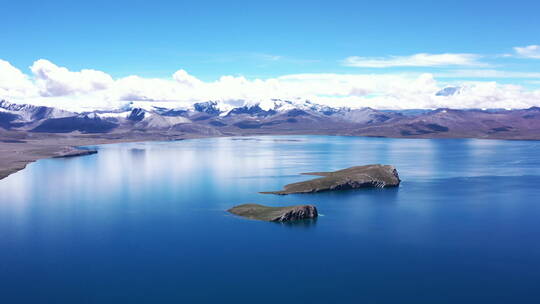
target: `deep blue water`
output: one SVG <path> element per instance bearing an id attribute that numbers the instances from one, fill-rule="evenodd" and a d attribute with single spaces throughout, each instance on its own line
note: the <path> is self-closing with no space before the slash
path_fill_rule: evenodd
<path id="1" fill-rule="evenodd" d="M 540 142 L 469 140 L 428 140 L 309 136 L 201 139 L 172 142 L 122 144 L 99 146 L 99 154 L 77 158 L 41 160 L 0 182 L 0 303 L 421 303 L 540 303 Z M 372 163 L 394 164 L 403 181 L 399 188 L 282 196 L 264 195 L 257 192 L 280 189 L 284 184 L 311 178 L 298 173 L 312 171 L 325 171 Z M 247 220 L 229 215 L 224 210 L 234 205 L 249 202 L 272 205 L 315 204 L 322 215 L 317 221 L 291 225 Z"/>

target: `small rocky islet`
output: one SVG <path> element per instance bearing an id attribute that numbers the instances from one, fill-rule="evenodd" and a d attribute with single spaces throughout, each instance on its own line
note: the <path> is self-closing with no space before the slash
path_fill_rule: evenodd
<path id="1" fill-rule="evenodd" d="M 243 204 L 234 207 L 228 210 L 227 211 L 233 214 L 250 219 L 274 222 L 287 222 L 308 219 L 313 219 L 318 217 L 318 212 L 316 207 L 312 205 L 302 205 L 282 207 L 273 207 L 256 204 Z"/>
<path id="2" fill-rule="evenodd" d="M 97 150 L 89 149 L 67 149 L 67 150 L 59 152 L 58 154 L 52 157 L 53 158 L 67 158 L 80 156 L 84 156 L 88 155 L 97 154 L 98 152 Z"/>
<path id="3" fill-rule="evenodd" d="M 395 167 L 390 165 L 384 165 L 377 164 L 373 165 L 357 166 L 341 170 L 330 172 L 322 172 L 302 173 L 306 175 L 324 176 L 323 177 L 301 182 L 294 183 L 286 185 L 282 191 L 262 192 L 264 194 L 275 194 L 282 195 L 291 194 L 314 193 L 326 191 L 333 191 L 364 188 L 377 188 L 398 187 L 401 181 Z M 226 211 L 236 215 L 251 219 L 275 222 L 286 222 L 318 218 L 318 212 L 316 207 L 312 205 L 303 205 L 283 207 L 271 207 L 258 204 L 241 204 Z"/>
<path id="4" fill-rule="evenodd" d="M 294 183 L 286 185 L 283 190 L 278 191 L 260 192 L 264 194 L 276 194 L 280 195 L 322 192 L 366 188 L 377 188 L 398 187 L 401 181 L 395 166 L 376 164 L 374 165 L 357 166 L 331 172 L 322 172 L 302 173 L 306 175 L 324 176 L 323 177 L 301 182 Z"/>

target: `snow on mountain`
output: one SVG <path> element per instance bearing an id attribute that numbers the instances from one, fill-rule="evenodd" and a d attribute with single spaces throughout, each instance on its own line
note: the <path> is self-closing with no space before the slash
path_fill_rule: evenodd
<path id="1" fill-rule="evenodd" d="M 460 87 L 446 87 L 436 93 L 435 95 L 438 96 L 452 96 L 458 94 L 460 94 L 462 88 Z"/>
<path id="2" fill-rule="evenodd" d="M 180 106 L 171 103 L 156 105 L 147 102 L 144 107 L 139 107 L 134 102 L 116 109 L 77 113 L 44 106 L 16 104 L 0 100 L 0 129 L 52 133 L 107 133 L 114 132 L 120 134 L 125 132 L 153 130 L 160 132 L 210 135 L 258 133 L 302 132 L 311 133 L 351 134 L 372 136 L 419 137 L 461 137 L 516 138 L 524 139 L 537 138 L 540 131 L 540 108 L 533 108 L 517 110 L 441 109 L 431 110 L 385 111 L 368 108 L 331 107 L 308 101 L 292 101 L 275 99 L 266 101 L 238 102 L 236 107 L 224 101 L 208 101 L 195 103 L 189 106 Z M 455 90 L 442 90 L 443 94 L 460 94 Z"/>
<path id="3" fill-rule="evenodd" d="M 230 105 L 223 102 L 211 101 L 209 101 L 205 102 L 193 103 L 193 110 L 199 112 L 208 114 L 213 115 L 217 115 L 230 111 L 233 107 Z"/>
<path id="4" fill-rule="evenodd" d="M 142 127 L 152 129 L 167 129 L 179 124 L 191 123 L 190 119 L 180 116 L 164 116 L 154 113 L 149 114 L 151 115 L 146 115 L 141 121 L 136 124 L 136 127 Z"/>
<path id="5" fill-rule="evenodd" d="M 131 111 L 124 111 L 122 112 L 95 112 L 96 116 L 102 118 L 126 118 L 130 115 Z"/>
<path id="6" fill-rule="evenodd" d="M 68 117 L 76 115 L 75 113 L 63 110 L 56 108 L 41 106 L 37 106 L 26 104 L 19 104 L 11 103 L 2 99 L 0 102 L 0 108 L 3 112 L 7 112 L 19 116 L 19 121 L 32 121 L 50 118 L 57 118 Z"/>
<path id="7" fill-rule="evenodd" d="M 213 117 L 223 119 L 229 119 L 235 117 L 235 121 L 249 118 L 262 119 L 268 119 L 286 113 L 288 117 L 293 117 L 309 115 L 321 118 L 327 117 L 353 123 L 371 123 L 382 122 L 394 118 L 395 114 L 383 112 L 367 108 L 358 109 L 344 108 L 335 108 L 314 103 L 308 100 L 300 101 L 292 101 L 275 99 L 260 101 L 243 101 L 241 106 L 233 107 L 229 103 L 221 101 L 210 101 L 194 103 L 190 106 L 179 106 L 169 103 L 162 103 L 158 106 L 151 103 L 140 104 L 132 102 L 116 109 L 80 113 L 89 118 L 97 118 L 117 123 L 129 122 L 136 123 L 138 127 L 155 128 L 168 128 L 176 124 L 190 123 L 194 121 L 205 121 Z M 49 107 L 13 104 L 2 100 L 0 104 L 0 109 L 20 116 L 23 121 L 30 121 L 76 116 L 80 114 Z M 211 124 L 219 124 L 212 120 Z M 175 106 L 171 108 L 166 106 Z"/>

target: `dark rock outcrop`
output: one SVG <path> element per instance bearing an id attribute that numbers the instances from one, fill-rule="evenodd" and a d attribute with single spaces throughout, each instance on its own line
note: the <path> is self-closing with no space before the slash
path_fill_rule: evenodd
<path id="1" fill-rule="evenodd" d="M 286 185 L 283 190 L 279 191 L 265 192 L 261 192 L 267 194 L 277 194 L 281 195 L 301 193 L 311 193 L 327 191 L 345 190 L 363 188 L 376 188 L 395 187 L 399 186 L 400 182 L 399 176 L 395 167 L 388 165 L 383 165 L 378 164 L 374 165 L 358 166 L 332 172 L 323 172 L 303 173 L 307 175 L 316 175 L 324 177 L 306 181 Z"/>
<path id="2" fill-rule="evenodd" d="M 138 122 L 143 120 L 145 116 L 145 112 L 143 109 L 139 108 L 134 108 L 130 113 L 127 118 L 130 121 Z"/>
<path id="3" fill-rule="evenodd" d="M 315 206 L 311 205 L 304 205 L 284 207 L 272 207 L 255 204 L 243 204 L 234 207 L 228 210 L 227 211 L 233 214 L 251 219 L 275 222 L 287 222 L 308 219 L 312 219 L 318 217 L 318 212 Z"/>
<path id="4" fill-rule="evenodd" d="M 276 111 L 271 109 L 267 110 L 262 109 L 259 105 L 248 106 L 246 105 L 247 106 L 238 107 L 231 110 L 227 115 L 228 116 L 244 114 L 246 114 L 259 117 L 264 117 L 274 115 L 277 113 Z"/>

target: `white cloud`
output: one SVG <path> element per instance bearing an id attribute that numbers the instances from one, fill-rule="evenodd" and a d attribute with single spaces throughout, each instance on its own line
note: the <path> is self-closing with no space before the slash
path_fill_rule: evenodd
<path id="1" fill-rule="evenodd" d="M 55 106 L 74 111 L 84 111 L 120 107 L 131 101 L 143 106 L 154 106 L 177 107 L 188 106 L 195 102 L 217 100 L 236 105 L 263 102 L 276 98 L 287 100 L 310 100 L 314 102 L 333 106 L 368 107 L 383 109 L 431 108 L 445 107 L 454 108 L 526 108 L 532 106 L 540 106 L 540 91 L 533 91 L 514 85 L 502 85 L 495 82 L 439 82 L 433 74 L 404 73 L 398 74 L 334 74 L 330 73 L 294 74 L 265 79 L 248 79 L 244 77 L 223 76 L 214 81 L 204 82 L 183 70 L 178 71 L 166 79 L 146 78 L 134 75 L 116 79 L 101 71 L 85 70 L 74 72 L 45 60 L 38 60 L 31 67 L 34 77 L 29 77 L 5 61 L 0 61 L 0 98 L 6 98 L 15 102 Z M 461 86 L 460 94 L 449 96 L 435 96 L 436 92 L 448 85 Z M 463 70 L 462 75 L 470 75 L 476 73 L 483 73 L 489 76 L 501 76 L 502 72 L 483 70 L 479 72 Z"/>
<path id="2" fill-rule="evenodd" d="M 73 72 L 63 67 L 59 67 L 49 61 L 44 59 L 39 59 L 30 68 L 33 73 L 42 96 L 62 96 L 77 93 L 87 93 L 107 89 L 114 82 L 111 76 L 105 73 L 100 71 L 84 69 L 78 72 Z"/>
<path id="3" fill-rule="evenodd" d="M 182 70 L 179 70 L 173 74 L 173 79 L 174 79 L 179 83 L 183 84 L 190 87 L 194 87 L 200 85 L 202 82 L 198 79 L 195 77 L 188 74 L 185 70 L 181 69 Z"/>
<path id="4" fill-rule="evenodd" d="M 512 78 L 510 79 L 527 78 L 529 79 L 534 78 L 540 78 L 540 72 L 524 72 L 506 71 L 487 69 L 480 69 L 474 70 L 469 69 L 465 70 L 456 70 L 438 73 L 434 73 L 437 77 L 446 78 Z"/>
<path id="5" fill-rule="evenodd" d="M 459 54 L 455 53 L 435 54 L 420 53 L 409 56 L 372 57 L 364 57 L 352 56 L 347 58 L 342 62 L 344 66 L 357 67 L 377 68 L 400 67 L 432 67 L 455 66 L 485 66 L 487 65 L 478 61 L 481 56 L 473 54 Z"/>
<path id="6" fill-rule="evenodd" d="M 516 85 L 502 85 L 495 82 L 472 82 L 463 84 L 459 94 L 446 97 L 442 96 L 438 96 L 439 104 L 445 104 L 451 102 L 461 108 L 528 108 L 540 104 L 540 91 L 526 91 L 523 87 Z"/>
<path id="7" fill-rule="evenodd" d="M 124 101 L 165 101 L 178 99 L 183 88 L 183 86 L 175 81 L 162 79 L 148 78 L 143 78 L 135 75 L 117 79 L 111 89 L 106 92 L 109 98 Z"/>
<path id="8" fill-rule="evenodd" d="M 29 77 L 13 66 L 8 62 L 0 59 L 0 97 L 5 96 L 4 98 L 24 97 L 30 95 L 35 94 L 35 88 Z"/>
<path id="9" fill-rule="evenodd" d="M 515 50 L 517 57 L 536 59 L 540 59 L 540 45 L 528 45 L 530 46 L 520 47 L 514 47 L 514 52 Z"/>

